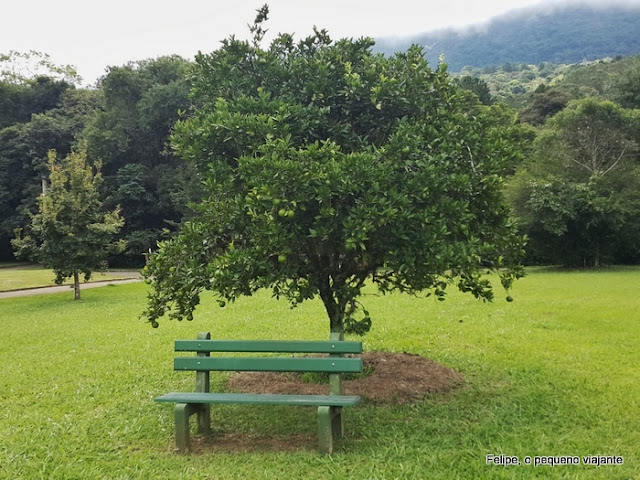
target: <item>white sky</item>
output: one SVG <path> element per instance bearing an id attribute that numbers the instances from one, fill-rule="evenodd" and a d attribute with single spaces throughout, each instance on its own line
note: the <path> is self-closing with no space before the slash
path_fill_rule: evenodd
<path id="1" fill-rule="evenodd" d="M 209 52 L 219 47 L 219 41 L 234 33 L 239 37 L 247 37 L 247 23 L 254 21 L 256 9 L 269 2 L 270 16 L 267 26 L 271 35 L 281 32 L 294 33 L 297 39 L 309 34 L 314 26 L 327 29 L 332 38 L 369 36 L 403 36 L 447 27 L 479 23 L 504 12 L 542 3 L 560 3 L 552 0 L 299 0 L 172 0 L 112 0 L 104 2 L 92 2 L 85 0 L 7 0 L 0 10 L 0 52 L 34 50 L 49 54 L 56 64 L 70 64 L 77 67 L 86 84 L 93 84 L 109 65 L 122 65 L 128 62 L 170 54 L 178 54 L 190 60 L 198 51 Z"/>

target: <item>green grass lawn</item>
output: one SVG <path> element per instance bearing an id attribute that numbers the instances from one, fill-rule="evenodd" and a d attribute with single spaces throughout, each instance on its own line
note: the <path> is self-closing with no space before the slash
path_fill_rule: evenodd
<path id="1" fill-rule="evenodd" d="M 467 381 L 464 387 L 445 396 L 433 394 L 417 405 L 376 406 L 365 403 L 346 411 L 346 436 L 332 456 L 320 456 L 307 439 L 315 437 L 315 410 L 307 408 L 238 406 L 212 408 L 213 429 L 241 435 L 267 447 L 230 450 L 215 442 L 200 453 L 184 457 L 173 453 L 173 407 L 154 403 L 153 397 L 174 390 L 192 390 L 192 374 L 172 372 L 173 339 L 195 337 L 199 331 L 211 331 L 213 338 L 324 339 L 328 328 L 321 303 L 312 302 L 290 311 L 285 303 L 272 300 L 266 292 L 219 309 L 211 298 L 204 299 L 193 322 L 165 321 L 155 330 L 139 318 L 147 287 L 142 283 L 87 290 L 79 303 L 62 294 L 0 300 L 0 479 L 108 479 L 327 478 L 344 479 L 439 478 L 444 479 L 513 478 L 640 479 L 640 268 L 623 268 L 590 272 L 568 272 L 534 269 L 515 286 L 513 304 L 500 298 L 490 305 L 453 292 L 445 303 L 399 295 L 363 298 L 374 322 L 372 332 L 364 338 L 364 349 L 422 354 L 461 372 Z M 486 454 L 529 455 L 619 455 L 625 458 L 622 466 L 499 467 L 485 465 Z M 300 448 L 278 448 L 278 442 L 288 444 L 300 437 Z M 213 382 L 224 388 L 222 375 Z"/>
<path id="2" fill-rule="evenodd" d="M 17 269 L 11 268 L 6 268 L 12 265 L 7 264 L 5 268 L 0 268 L 0 292 L 6 291 L 55 285 L 54 280 L 55 276 L 52 270 L 43 268 L 40 266 L 31 266 L 21 267 Z M 93 272 L 91 282 L 117 279 L 120 278 L 126 278 L 126 275 L 109 274 L 109 275 L 99 272 Z M 72 280 L 69 279 L 63 283 L 66 285 L 73 284 Z M 83 276 L 81 276 L 81 281 L 83 280 Z"/>

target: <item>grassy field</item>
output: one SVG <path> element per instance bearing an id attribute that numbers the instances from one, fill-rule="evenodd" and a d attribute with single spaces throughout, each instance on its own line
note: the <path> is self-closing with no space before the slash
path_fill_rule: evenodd
<path id="1" fill-rule="evenodd" d="M 7 264 L 0 264 L 0 292 L 22 289 L 55 285 L 54 280 L 55 276 L 52 270 L 43 268 L 39 266 L 21 266 L 19 269 L 9 268 L 15 265 Z M 91 282 L 117 279 L 120 278 L 126 278 L 126 275 L 108 274 L 96 272 L 92 275 Z M 67 285 L 74 283 L 69 279 L 63 283 Z"/>
<path id="2" fill-rule="evenodd" d="M 165 392 L 194 388 L 191 374 L 172 372 L 172 343 L 175 338 L 190 338 L 207 329 L 217 338 L 324 339 L 328 328 L 320 302 L 312 302 L 293 310 L 264 293 L 219 309 L 211 299 L 204 299 L 193 323 L 164 321 L 155 331 L 139 318 L 146 292 L 144 284 L 105 287 L 84 292 L 80 303 L 60 294 L 0 301 L 0 479 L 201 479 L 232 478 L 347 479 L 438 478 L 442 479 L 523 478 L 640 479 L 640 268 L 588 272 L 567 272 L 536 269 L 515 285 L 513 304 L 500 299 L 492 304 L 483 304 L 453 292 L 445 303 L 399 295 L 363 298 L 375 324 L 364 340 L 365 349 L 422 354 L 460 371 L 467 379 L 466 386 L 445 396 L 431 395 L 418 405 L 377 406 L 365 403 L 346 412 L 346 437 L 332 457 L 319 456 L 314 449 L 315 415 L 313 408 L 230 406 L 212 408 L 213 427 L 251 442 L 246 448 L 230 449 L 219 442 L 209 442 L 201 453 L 187 456 L 173 454 L 173 407 L 154 403 L 152 398 Z M 623 466 L 487 466 L 486 454 L 525 456 L 614 455 L 625 457 Z M 292 438 L 300 444 L 292 450 L 277 446 L 290 444 Z M 224 377 L 216 377 L 216 386 L 224 388 Z"/>

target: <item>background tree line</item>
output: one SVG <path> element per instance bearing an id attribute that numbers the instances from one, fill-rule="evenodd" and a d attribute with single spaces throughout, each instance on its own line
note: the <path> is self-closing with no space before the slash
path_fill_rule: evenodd
<path id="1" fill-rule="evenodd" d="M 458 79 L 461 85 L 476 92 L 480 98 L 500 99 L 518 109 L 520 122 L 534 127 L 536 136 L 531 150 L 508 183 L 507 195 L 523 230 L 529 237 L 528 252 L 530 263 L 551 263 L 575 266 L 597 266 L 603 263 L 637 263 L 640 257 L 640 204 L 639 200 L 640 158 L 640 56 L 569 65 L 526 65 L 468 70 Z M 508 85 L 519 86 L 520 90 L 508 90 Z"/>
<path id="2" fill-rule="evenodd" d="M 95 89 L 78 88 L 73 80 L 56 78 L 55 72 L 51 69 L 33 78 L 5 73 L 0 79 L 0 259 L 12 259 L 10 242 L 16 228 L 23 227 L 29 222 L 29 213 L 35 213 L 43 179 L 47 174 L 48 152 L 54 149 L 61 158 L 78 149 L 85 150 L 89 164 L 101 163 L 104 180 L 100 192 L 106 209 L 120 207 L 125 226 L 120 233 L 127 246 L 123 254 L 113 258 L 111 263 L 133 265 L 143 263 L 142 253 L 154 247 L 164 230 L 178 224 L 186 214 L 188 201 L 197 196 L 198 182 L 192 181 L 188 167 L 174 156 L 168 142 L 169 133 L 181 110 L 187 109 L 189 88 L 186 72 L 190 62 L 175 56 L 130 63 L 119 67 L 111 67 Z"/>
<path id="3" fill-rule="evenodd" d="M 528 235 L 528 262 L 576 265 L 596 265 L 604 263 L 637 263 L 640 259 L 640 56 L 577 65 L 519 64 L 465 70 L 457 76 L 458 87 L 475 92 L 483 104 L 502 103 L 493 110 L 502 117 L 509 109 L 519 116 L 520 134 L 534 138 L 505 188 L 522 232 Z M 139 265 L 143 260 L 142 253 L 155 248 L 158 240 L 189 216 L 188 201 L 202 199 L 201 183 L 192 168 L 173 153 L 169 139 L 173 125 L 195 100 L 189 97 L 192 63 L 176 56 L 141 61 L 110 68 L 95 89 L 80 88 L 72 71 L 50 65 L 31 76 L 4 69 L 0 78 L 0 259 L 14 258 L 10 243 L 15 228 L 25 226 L 37 208 L 37 200 L 47 168 L 48 151 L 54 149 L 61 158 L 78 149 L 85 150 L 89 164 L 101 162 L 103 178 L 100 194 L 106 210 L 119 206 L 124 223 L 120 236 L 128 245 L 123 253 L 111 259 L 112 264 Z"/>

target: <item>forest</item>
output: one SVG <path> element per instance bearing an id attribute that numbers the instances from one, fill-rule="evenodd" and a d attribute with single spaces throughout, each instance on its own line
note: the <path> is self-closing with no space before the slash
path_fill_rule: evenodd
<path id="1" fill-rule="evenodd" d="M 376 51 L 391 54 L 399 49 L 405 49 L 413 42 L 427 47 L 426 57 L 431 64 L 436 64 L 442 55 L 451 70 L 457 72 L 466 67 L 480 67 L 510 63 L 538 64 L 544 62 L 567 64 L 610 57 L 634 55 L 640 51 L 640 9 L 637 4 L 611 1 L 600 5 L 559 3 L 555 5 L 551 3 L 513 11 L 494 18 L 485 24 L 474 25 L 458 29 L 451 29 L 429 32 L 405 38 L 385 38 L 377 39 Z"/>
<path id="2" fill-rule="evenodd" d="M 465 68 L 460 72 L 447 74 L 459 95 L 475 95 L 488 113 L 513 124 L 513 134 L 523 139 L 521 159 L 503 184 L 516 223 L 527 239 L 527 263 L 593 267 L 608 264 L 635 264 L 640 260 L 640 61 L 639 55 L 572 64 L 530 63 L 507 63 L 493 67 Z M 140 266 L 146 253 L 156 250 L 157 242 L 170 236 L 190 216 L 191 206 L 203 198 L 200 181 L 192 166 L 176 156 L 172 144 L 172 128 L 178 119 L 188 117 L 197 102 L 190 94 L 193 62 L 173 55 L 110 67 L 95 88 L 82 88 L 73 69 L 48 64 L 46 54 L 29 53 L 33 61 L 46 67 L 36 74 L 9 68 L 20 54 L 12 52 L 1 56 L 0 97 L 0 260 L 14 259 L 11 241 L 17 228 L 26 226 L 37 209 L 37 199 L 47 182 L 47 158 L 52 149 L 60 158 L 74 151 L 84 151 L 90 165 L 101 165 L 103 180 L 100 194 L 105 209 L 119 208 L 125 224 L 118 235 L 127 247 L 109 260 L 111 265 Z"/>

